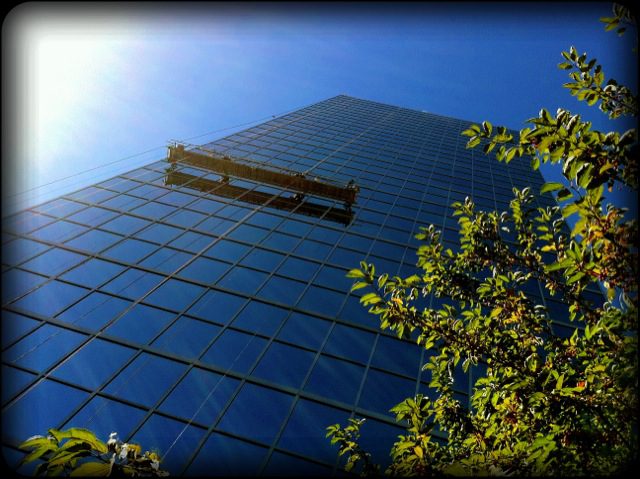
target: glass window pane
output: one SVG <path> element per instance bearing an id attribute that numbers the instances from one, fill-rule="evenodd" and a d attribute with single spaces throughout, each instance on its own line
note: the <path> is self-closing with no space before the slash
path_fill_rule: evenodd
<path id="1" fill-rule="evenodd" d="M 177 228 L 162 224 L 154 224 L 135 234 L 135 237 L 160 244 L 163 244 L 172 240 L 182 233 L 182 230 Z"/>
<path id="2" fill-rule="evenodd" d="M 168 215 L 176 210 L 175 207 L 151 201 L 130 211 L 137 215 L 156 220 L 160 219 Z M 148 199 L 150 197 L 144 197 Z"/>
<path id="3" fill-rule="evenodd" d="M 1 334 L 2 346 L 3 348 L 9 345 L 19 337 L 38 326 L 41 322 L 9 311 L 3 310 L 0 325 L 1 323 Z"/>
<path id="4" fill-rule="evenodd" d="M 245 224 L 242 224 L 235 229 L 230 233 L 229 233 L 228 237 L 245 241 L 250 242 L 258 242 L 264 238 L 269 234 L 269 230 Z"/>
<path id="5" fill-rule="evenodd" d="M 33 382 L 38 377 L 35 375 L 3 364 L 0 376 L 1 384 L 1 393 L 2 397 L 1 400 L 3 405 L 15 397 L 14 396 L 20 392 Z"/>
<path id="6" fill-rule="evenodd" d="M 277 342 L 273 342 L 254 370 L 252 374 L 257 377 L 269 380 L 279 384 L 296 388 L 300 387 L 309 369 L 314 358 L 314 354 L 304 350 Z"/>
<path id="7" fill-rule="evenodd" d="M 28 211 L 23 211 L 7 218 L 2 218 L 2 228 L 17 233 L 26 233 L 54 221 L 54 218 L 53 218 Z"/>
<path id="8" fill-rule="evenodd" d="M 340 324 L 336 324 L 331 332 L 328 340 L 324 348 L 324 352 L 355 360 L 367 364 L 371 350 L 375 340 L 376 335 L 368 332 Z"/>
<path id="9" fill-rule="evenodd" d="M 158 201 L 172 205 L 180 207 L 184 206 L 194 201 L 197 197 L 187 194 L 176 191 L 171 191 L 158 199 Z"/>
<path id="10" fill-rule="evenodd" d="M 127 215 L 122 215 L 102 225 L 101 228 L 106 230 L 125 235 L 130 235 L 150 224 L 150 222 L 142 219 Z"/>
<path id="11" fill-rule="evenodd" d="M 181 281 L 170 279 L 145 298 L 145 302 L 177 311 L 181 311 L 185 309 L 201 295 L 204 290 L 202 287 Z"/>
<path id="12" fill-rule="evenodd" d="M 69 220 L 90 226 L 97 226 L 115 217 L 119 213 L 112 212 L 112 211 L 97 207 L 90 207 L 68 217 Z M 109 198 L 113 194 L 108 193 Z"/>
<path id="13" fill-rule="evenodd" d="M 125 262 L 132 263 L 136 263 L 153 251 L 157 249 L 157 245 L 143 241 L 132 239 L 126 239 L 102 253 L 104 256 Z"/>
<path id="14" fill-rule="evenodd" d="M 190 231 L 187 231 L 181 236 L 169 243 L 169 245 L 179 249 L 183 249 L 190 252 L 195 253 L 199 252 L 207 246 L 212 244 L 217 239 L 213 237 Z"/>
<path id="15" fill-rule="evenodd" d="M 90 388 L 97 388 L 101 385 L 134 354 L 134 350 L 117 345 L 113 343 L 98 339 L 94 339 L 86 344 L 65 361 L 52 372 L 53 376 Z"/>
<path id="16" fill-rule="evenodd" d="M 278 334 L 278 338 L 284 340 L 289 341 L 297 345 L 308 347 L 314 349 L 319 348 L 323 341 L 331 325 L 331 322 L 299 313 L 293 312 L 285 324 Z"/>
<path id="17" fill-rule="evenodd" d="M 265 250 L 260 248 L 256 248 L 249 253 L 240 263 L 241 264 L 253 267 L 267 272 L 274 271 L 275 269 L 284 257 L 284 255 L 270 251 Z"/>
<path id="18" fill-rule="evenodd" d="M 406 429 L 372 419 L 367 419 L 361 429 L 360 445 L 375 458 L 376 457 L 384 470 L 390 464 L 391 460 L 389 453 L 394 443 L 398 440 L 398 436 L 406 434 Z"/>
<path id="19" fill-rule="evenodd" d="M 246 476 L 257 476 L 268 449 L 234 438 L 215 432 L 207 440 L 200 452 L 188 469 L 185 475 L 203 476 L 227 476 L 231 475 Z"/>
<path id="20" fill-rule="evenodd" d="M 155 199 L 166 194 L 169 191 L 166 189 L 147 184 L 142 184 L 135 188 L 128 191 L 128 194 L 134 195 L 146 199 Z M 143 180 L 143 178 L 136 176 L 129 176 L 138 180 Z M 128 174 L 122 176 L 124 177 L 130 175 Z M 158 176 L 156 173 L 152 176 Z M 148 170 L 144 172 L 148 174 Z"/>
<path id="21" fill-rule="evenodd" d="M 62 275 L 61 278 L 84 286 L 94 288 L 120 273 L 124 271 L 125 267 L 99 259 L 93 258 L 69 271 Z"/>
<path id="22" fill-rule="evenodd" d="M 50 380 L 43 380 L 37 384 L 19 399 L 2 412 L 3 441 L 19 444 L 27 438 L 37 434 L 44 435 L 52 426 L 52 418 L 63 418 L 70 414 L 89 394 Z"/>
<path id="23" fill-rule="evenodd" d="M 279 224 L 283 219 L 282 217 L 269 214 L 260 211 L 255 213 L 249 218 L 248 217 L 247 223 L 269 229 L 271 229 Z"/>
<path id="24" fill-rule="evenodd" d="M 354 403 L 359 388 L 364 368 L 344 361 L 325 356 L 321 356 L 318 360 L 312 371 L 310 378 L 304 388 L 307 391 L 332 399 L 350 404 Z"/>
<path id="25" fill-rule="evenodd" d="M 268 276 L 266 273 L 264 273 L 238 266 L 236 266 L 225 275 L 223 279 L 219 281 L 219 285 L 225 288 L 233 289 L 250 295 L 254 294 L 263 283 Z"/>
<path id="26" fill-rule="evenodd" d="M 210 217 L 197 225 L 197 229 L 198 229 L 204 232 L 216 235 L 222 235 L 233 226 L 237 223 L 230 220 L 224 219 L 217 217 Z"/>
<path id="27" fill-rule="evenodd" d="M 421 348 L 415 344 L 380 335 L 372 360 L 372 365 L 392 371 L 408 375 L 410 377 L 417 377 L 420 368 Z"/>
<path id="28" fill-rule="evenodd" d="M 306 282 L 310 280 L 318 269 L 319 265 L 318 263 L 307 261 L 289 256 L 280 267 L 278 271 L 279 274 Z"/>
<path id="29" fill-rule="evenodd" d="M 120 192 L 124 192 L 134 188 L 140 185 L 140 183 L 132 180 L 120 177 L 116 177 L 103 182 L 98 184 L 99 187 L 106 188 L 115 191 Z"/>
<path id="30" fill-rule="evenodd" d="M 364 260 L 364 254 L 360 252 L 344 249 L 345 248 L 336 247 L 331 255 L 330 254 L 329 261 L 332 263 L 345 267 L 349 269 L 358 267 L 360 261 Z"/>
<path id="31" fill-rule="evenodd" d="M 300 240 L 299 238 L 276 232 L 274 232 L 261 242 L 262 245 L 282 251 L 288 252 L 293 250 Z"/>
<path id="32" fill-rule="evenodd" d="M 299 399 L 278 443 L 278 447 L 309 456 L 317 458 L 331 464 L 335 463 L 338 449 L 338 445 L 331 445 L 325 436 L 327 425 L 338 423 L 344 424 L 349 416 L 349 412 L 304 399 Z"/>
<path id="33" fill-rule="evenodd" d="M 95 397 L 72 418 L 64 425 L 63 429 L 74 427 L 78 427 L 88 429 L 95 433 L 99 440 L 106 442 L 112 432 L 116 432 L 120 440 L 126 440 L 135 427 L 143 418 L 146 414 L 146 410 L 141 409 L 129 406 L 122 403 L 101 397 Z"/>
<path id="34" fill-rule="evenodd" d="M 255 301 L 251 301 L 236 318 L 232 323 L 234 327 L 241 328 L 249 331 L 261 333 L 269 336 L 273 334 L 288 314 L 288 310 L 269 305 Z"/>
<path id="35" fill-rule="evenodd" d="M 306 286 L 305 283 L 273 275 L 262 288 L 259 293 L 260 297 L 282 303 L 291 305 L 295 304 L 300 295 Z"/>
<path id="36" fill-rule="evenodd" d="M 87 202 L 100 202 L 115 195 L 113 192 L 103 189 L 92 186 L 77 192 L 67 195 L 68 197 Z"/>
<path id="37" fill-rule="evenodd" d="M 173 248 L 164 247 L 159 249 L 139 263 L 142 266 L 155 269 L 161 272 L 168 274 L 178 270 L 182 265 L 192 258 L 192 255 L 172 249 Z"/>
<path id="38" fill-rule="evenodd" d="M 31 236 L 38 239 L 53 242 L 63 242 L 87 230 L 87 228 L 83 226 L 60 220 L 46 226 L 32 233 Z"/>
<path id="39" fill-rule="evenodd" d="M 310 231 L 313 225 L 293 220 L 283 221 L 278 227 L 278 231 L 298 236 L 303 236 Z"/>
<path id="40" fill-rule="evenodd" d="M 388 411 L 390 409 L 408 397 L 413 397 L 416 392 L 416 380 L 409 380 L 376 370 L 369 370 L 365 382 L 363 391 L 358 406 L 366 409 L 390 416 L 395 416 Z"/>
<path id="41" fill-rule="evenodd" d="M 196 226 L 200 227 L 199 224 L 206 216 L 192 211 L 186 210 L 180 210 L 163 219 L 168 223 L 186 228 L 192 228 Z"/>
<path id="42" fill-rule="evenodd" d="M 333 248 L 333 246 L 327 245 L 316 241 L 312 241 L 307 239 L 308 240 L 303 241 L 295 248 L 294 252 L 299 255 L 322 261 L 326 258 Z"/>
<path id="43" fill-rule="evenodd" d="M 256 359 L 260 355 L 267 343 L 266 339 L 229 329 L 224 331 L 221 335 L 209 349 L 201 359 L 203 362 L 215 365 L 226 371 L 231 370 L 242 373 L 246 373 L 250 371 Z"/>
<path id="44" fill-rule="evenodd" d="M 76 347 L 87 338 L 87 336 L 48 324 L 46 324 L 32 332 L 4 352 L 3 357 L 4 361 L 40 371 L 46 370 L 50 366 Z"/>
<path id="45" fill-rule="evenodd" d="M 178 273 L 178 275 L 185 278 L 204 282 L 208 284 L 214 284 L 231 266 L 230 264 L 202 257 L 199 257 Z"/>
<path id="46" fill-rule="evenodd" d="M 331 468 L 314 463 L 286 454 L 274 451 L 264 472 L 266 476 L 280 476 L 311 477 L 327 477 L 331 476 L 332 470 Z"/>
<path id="47" fill-rule="evenodd" d="M 63 198 L 59 198 L 33 208 L 34 211 L 47 214 L 58 217 L 63 217 L 85 208 L 85 205 L 69 200 Z"/>
<path id="48" fill-rule="evenodd" d="M 183 372 L 186 366 L 180 363 L 149 354 L 143 353 L 131 363 L 105 388 L 105 392 L 149 407 L 153 406 L 165 393 L 168 388 L 172 386 Z M 152 447 L 145 442 L 145 447 Z"/>
<path id="49" fill-rule="evenodd" d="M 88 292 L 88 290 L 56 281 L 52 281 L 39 288 L 13 303 L 16 307 L 42 315 L 51 317 L 78 300 Z"/>
<path id="50" fill-rule="evenodd" d="M 132 309 L 128 311 L 114 323 L 105 330 L 107 334 L 119 337 L 142 344 L 146 344 L 160 332 L 175 316 L 174 314 L 154 308 L 140 304 L 136 304 Z"/>
<path id="51" fill-rule="evenodd" d="M 229 322 L 238 311 L 243 304 L 247 301 L 246 298 L 215 290 L 211 290 L 206 292 L 188 311 L 188 314 L 224 325 L 228 324 Z"/>
<path id="52" fill-rule="evenodd" d="M 343 235 L 342 231 L 338 231 L 319 226 L 318 225 L 309 233 L 308 238 L 314 239 L 325 242 L 330 244 L 334 244 L 338 242 Z"/>
<path id="53" fill-rule="evenodd" d="M 324 314 L 333 317 L 335 317 L 346 297 L 346 293 L 339 293 L 320 287 L 313 285 L 311 285 L 302 297 L 298 304 L 299 307 Z"/>
<path id="54" fill-rule="evenodd" d="M 67 242 L 66 245 L 93 253 L 97 253 L 103 250 L 121 240 L 121 236 L 97 230 L 91 230 Z"/>
<path id="55" fill-rule="evenodd" d="M 123 194 L 124 195 L 119 195 L 102 202 L 101 204 L 104 206 L 116 209 L 123 211 L 130 211 L 139 206 L 145 203 L 145 200 L 131 196 Z"/>
<path id="56" fill-rule="evenodd" d="M 21 238 L 16 239 L 3 245 L 1 253 L 2 255 L 2 262 L 5 264 L 16 265 L 31 258 L 37 254 L 49 248 L 47 245 L 32 240 Z"/>
<path id="57" fill-rule="evenodd" d="M 153 288 L 163 280 L 163 276 L 147 272 L 133 268 L 132 267 L 105 285 L 101 287 L 101 290 L 126 297 L 130 299 L 137 300 Z"/>
<path id="58" fill-rule="evenodd" d="M 206 215 L 212 214 L 220 208 L 220 203 L 203 198 L 200 198 L 195 201 L 189 205 L 190 209 L 203 213 Z"/>
<path id="59" fill-rule="evenodd" d="M 54 276 L 70 268 L 87 259 L 86 256 L 57 248 L 53 248 L 23 264 L 22 267 L 29 269 L 38 273 Z"/>
<path id="60" fill-rule="evenodd" d="M 161 410 L 198 422 L 205 425 L 209 425 L 213 423 L 221 412 L 241 382 L 236 379 L 211 372 L 198 368 L 193 368 L 164 401 L 160 407 Z"/>
<path id="61" fill-rule="evenodd" d="M 273 441 L 288 413 L 294 396 L 249 383 L 245 383 L 218 425 L 220 429 L 248 437 L 269 444 Z M 260 407 L 254 406 L 260 403 Z"/>
<path id="62" fill-rule="evenodd" d="M 48 278 L 18 269 L 14 269 L 3 272 L 1 276 L 2 280 L 2 286 L 1 290 L 2 294 L 2 305 L 21 296 L 46 281 Z"/>
<path id="63" fill-rule="evenodd" d="M 347 278 L 346 275 L 349 270 L 334 267 L 328 265 L 324 265 L 319 272 L 314 280 L 314 283 L 323 286 L 330 287 L 342 291 L 349 291 L 354 281 L 352 278 Z"/>
<path id="64" fill-rule="evenodd" d="M 213 325 L 209 323 L 185 317 L 181 317 L 178 321 L 171 325 L 152 345 L 164 351 L 190 358 L 198 358 L 201 352 L 220 331 L 220 327 Z"/>
<path id="65" fill-rule="evenodd" d="M 212 258 L 230 262 L 235 262 L 241 258 L 250 248 L 249 246 L 226 240 L 221 240 L 205 251 L 204 255 L 208 256 Z"/>
<path id="66" fill-rule="evenodd" d="M 132 303 L 123 299 L 114 297 L 104 294 L 98 292 L 94 292 L 59 315 L 57 319 L 96 330 L 100 329 L 106 324 L 125 310 Z"/>
<path id="67" fill-rule="evenodd" d="M 204 436 L 205 430 L 154 414 L 147 421 L 139 431 L 132 437 L 131 442 L 142 444 L 145 450 L 157 450 L 162 459 L 161 468 L 169 472 L 171 476 L 178 476 L 182 469 L 186 466 L 186 462 Z"/>

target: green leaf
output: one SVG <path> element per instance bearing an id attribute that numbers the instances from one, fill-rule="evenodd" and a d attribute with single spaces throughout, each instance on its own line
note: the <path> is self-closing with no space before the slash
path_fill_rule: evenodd
<path id="1" fill-rule="evenodd" d="M 366 277 L 365 273 L 361 271 L 362 270 L 356 268 L 349 271 L 346 275 L 347 278 L 364 278 Z"/>
<path id="2" fill-rule="evenodd" d="M 363 288 L 369 286 L 369 283 L 365 282 L 355 282 L 351 287 L 350 291 L 352 292 Z"/>
<path id="3" fill-rule="evenodd" d="M 579 271 L 570 278 L 567 282 L 567 284 L 572 284 L 579 280 L 586 275 L 584 274 L 586 273 Z"/>
<path id="4" fill-rule="evenodd" d="M 75 439 L 79 439 L 88 443 L 97 451 L 103 454 L 109 451 L 106 444 L 101 441 L 89 430 L 81 428 L 71 428 L 65 431 L 61 431 L 50 428 L 49 433 L 59 441 L 72 438 Z"/>
<path id="5" fill-rule="evenodd" d="M 541 187 L 540 192 L 542 194 L 547 192 L 560 190 L 560 189 L 565 187 L 562 183 L 554 182 L 547 182 Z"/>
<path id="6" fill-rule="evenodd" d="M 57 454 L 49 460 L 49 464 L 52 466 L 64 465 L 74 459 L 91 455 L 90 449 L 83 449 L 85 450 L 71 451 L 64 451 Z"/>
<path id="7" fill-rule="evenodd" d="M 47 445 L 53 442 L 46 436 L 37 435 L 29 438 L 22 443 L 18 447 L 21 449 L 29 449 L 46 445 Z"/>
<path id="8" fill-rule="evenodd" d="M 79 466 L 79 467 L 72 471 L 70 475 L 73 477 L 105 477 L 110 475 L 111 471 L 111 464 L 107 463 L 95 462 L 88 462 Z"/>
<path id="9" fill-rule="evenodd" d="M 471 139 L 467 142 L 466 147 L 468 149 L 476 147 L 481 141 L 481 139 L 479 136 L 475 136 L 477 137 Z"/>
<path id="10" fill-rule="evenodd" d="M 416 445 L 414 448 L 414 453 L 421 459 L 422 459 L 424 454 L 423 450 L 420 446 Z"/>
<path id="11" fill-rule="evenodd" d="M 578 212 L 579 208 L 577 204 L 573 203 L 570 203 L 562 208 L 562 215 L 565 219 L 566 218 L 577 212 Z"/>
<path id="12" fill-rule="evenodd" d="M 377 304 L 383 301 L 382 300 L 376 293 L 372 292 L 363 296 L 360 300 L 360 301 L 363 305 L 376 304 Z"/>
<path id="13" fill-rule="evenodd" d="M 564 201 L 571 198 L 573 195 L 569 189 L 567 188 L 562 188 L 557 194 L 557 200 L 560 201 Z"/>
<path id="14" fill-rule="evenodd" d="M 562 69 L 563 70 L 570 70 L 568 69 L 574 68 L 573 67 L 572 63 L 568 62 L 558 63 L 558 68 Z"/>
<path id="15" fill-rule="evenodd" d="M 482 124 L 483 129 L 486 134 L 489 135 L 492 133 L 492 128 L 493 130 L 492 124 L 488 121 L 483 121 Z"/>
<path id="16" fill-rule="evenodd" d="M 540 164 L 540 160 L 537 156 L 533 156 L 531 160 L 531 167 L 534 171 L 539 169 Z"/>
<path id="17" fill-rule="evenodd" d="M 572 258 L 568 258 L 564 260 L 563 261 L 554 263 L 546 267 L 545 270 L 549 272 L 569 267 L 572 263 Z"/>
<path id="18" fill-rule="evenodd" d="M 605 31 L 610 31 L 614 29 L 618 26 L 619 23 L 616 21 L 612 21 L 612 22 L 607 25 L 606 24 Z"/>
<path id="19" fill-rule="evenodd" d="M 48 452 L 53 451 L 56 447 L 56 445 L 50 442 L 49 445 L 43 445 L 37 448 L 21 459 L 20 464 L 26 464 L 38 459 Z"/>

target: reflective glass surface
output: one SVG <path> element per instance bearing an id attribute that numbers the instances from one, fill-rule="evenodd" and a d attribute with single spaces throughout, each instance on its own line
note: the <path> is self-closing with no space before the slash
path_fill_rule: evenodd
<path id="1" fill-rule="evenodd" d="M 88 427 L 105 441 L 112 430 L 166 456 L 161 466 L 175 475 L 246 475 L 331 474 L 336 472 L 336 449 L 325 437 L 326 427 L 354 415 L 368 418 L 361 440 L 384 458 L 398 430 L 388 408 L 417 391 L 428 392 L 427 378 L 420 370 L 428 355 L 413 344 L 379 332 L 378 321 L 359 304 L 359 292 L 349 294 L 351 280 L 344 275 L 363 260 L 376 264 L 376 271 L 415 273 L 418 226 L 433 223 L 443 228 L 446 241 L 457 241 L 456 224 L 448 205 L 470 194 L 482 208 L 507 207 L 512 187 L 530 185 L 536 192 L 544 181 L 527 163 L 514 160 L 508 167 L 464 148 L 466 138 L 460 135 L 470 122 L 339 95 L 202 146 L 243 164 L 304 175 L 311 181 L 344 186 L 352 180 L 361 188 L 350 210 L 341 201 L 309 193 L 303 197 L 253 177 L 223 176 L 200 165 L 160 160 L 2 219 L 2 361 L 3 447 L 13 458 L 20 442 L 51 427 Z M 564 304 L 544 298 L 561 334 L 570 335 Z M 468 392 L 468 377 L 455 370 L 456 388 L 463 399 Z M 552 198 L 536 198 L 540 206 L 554 205 Z M 593 290 L 587 298 L 597 304 L 603 299 Z M 537 283 L 526 287 L 540 295 Z"/>

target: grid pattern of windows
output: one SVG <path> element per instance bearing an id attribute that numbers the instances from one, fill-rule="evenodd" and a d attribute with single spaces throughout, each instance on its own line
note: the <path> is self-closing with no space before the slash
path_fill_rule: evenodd
<path id="1" fill-rule="evenodd" d="M 525 163 L 506 166 L 468 149 L 460 133 L 468 122 L 339 95 L 204 146 L 221 153 L 345 184 L 352 179 L 361 188 L 348 225 L 335 220 L 329 212 L 345 208 L 336 201 L 307 197 L 298 208 L 279 208 L 278 198 L 291 198 L 293 193 L 243 179 L 231 178 L 228 183 L 205 169 L 159 161 L 3 219 L 2 255 L 2 394 L 3 444 L 7 458 L 19 458 L 14 449 L 19 442 L 50 427 L 87 427 L 105 439 L 110 432 L 159 450 L 164 457 L 163 466 L 175 474 L 212 474 L 216 471 L 271 474 L 289 471 L 329 474 L 338 467 L 335 450 L 324 437 L 326 426 L 354 415 L 368 418 L 362 438 L 382 460 L 400 430 L 387 409 L 408 395 L 429 391 L 427 374 L 420 371 L 428 353 L 378 330 L 376 320 L 359 305 L 344 274 L 363 259 L 390 273 L 411 274 L 415 269 L 418 226 L 433 223 L 443 229 L 445 239 L 453 249 L 457 233 L 449 204 L 470 194 L 481 208 L 507 208 L 513 186 L 538 188 L 544 180 Z M 459 372 L 456 382 L 461 399 L 469 393 L 469 378 Z M 189 180 L 176 185 L 166 179 L 177 172 Z M 321 213 L 311 215 L 303 206 L 312 201 Z M 553 205 L 552 197 L 536 199 L 540 205 Z M 242 194 L 227 195 L 229 184 Z M 540 296 L 538 284 L 532 284 L 531 293 Z"/>

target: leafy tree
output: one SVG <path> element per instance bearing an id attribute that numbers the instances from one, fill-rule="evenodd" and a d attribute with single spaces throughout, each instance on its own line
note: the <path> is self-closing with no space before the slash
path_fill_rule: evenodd
<path id="1" fill-rule="evenodd" d="M 467 148 L 483 146 L 485 154 L 495 150 L 497 160 L 508 162 L 517 157 L 530 157 L 534 169 L 547 162 L 560 165 L 568 184 L 546 183 L 540 193 L 556 192 L 557 207 L 535 208 L 530 188 L 515 190 L 508 212 L 479 211 L 470 197 L 454 206 L 460 229 L 460 251 L 446 250 L 435 227 L 422 228 L 417 256 L 420 273 L 406 278 L 377 274 L 373 265 L 363 263 L 347 275 L 357 280 L 351 289 L 369 288 L 360 302 L 381 320 L 381 326 L 404 338 L 417 337 L 417 343 L 434 353 L 425 367 L 439 396 L 433 399 L 418 395 L 390 409 L 407 428 L 390 450 L 392 462 L 385 473 L 391 475 L 453 474 L 458 475 L 599 475 L 620 472 L 637 461 L 638 437 L 637 257 L 638 235 L 637 220 L 624 218 L 625 209 L 604 202 L 603 191 L 620 184 L 638 191 L 638 167 L 636 131 L 605 133 L 593 130 L 591 124 L 561 108 L 553 115 L 543 108 L 517 136 L 503 127 L 493 127 L 488 121 L 462 132 L 469 137 Z M 571 81 L 563 85 L 580 100 L 595 106 L 610 117 L 638 114 L 638 101 L 628 88 L 605 78 L 601 66 L 571 46 L 559 68 L 569 70 Z M 346 468 L 369 476 L 381 470 L 358 444 L 362 420 L 353 420 L 345 427 L 330 425 L 327 435 L 347 459 Z M 549 312 L 524 292 L 525 283 L 537 281 L 566 305 L 575 331 L 569 338 L 558 334 Z M 454 370 L 461 367 L 465 372 L 474 369 L 474 389 L 468 406 L 454 397 Z M 635 21 L 629 11 L 616 4 L 613 18 L 602 19 L 610 30 Z M 586 286 L 601 283 L 607 290 L 607 302 L 595 305 L 583 294 Z M 450 299 L 441 309 L 418 309 L 416 301 L 431 295 Z M 571 232 L 564 221 L 571 216 L 577 220 Z M 448 440 L 440 442 L 433 434 L 438 429 Z"/>
<path id="2" fill-rule="evenodd" d="M 136 444 L 124 443 L 117 439 L 117 433 L 111 433 L 109 440 L 105 443 L 101 441 L 89 430 L 78 428 L 72 428 L 65 431 L 50 429 L 47 436 L 34 436 L 28 439 L 20 445 L 20 449 L 31 450 L 22 460 L 21 464 L 29 463 L 39 459 L 43 461 L 35 468 L 35 475 L 60 476 L 133 476 L 154 477 L 167 476 L 168 472 L 159 469 L 160 458 L 156 453 L 147 451 L 143 454 L 140 446 Z"/>

